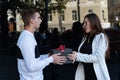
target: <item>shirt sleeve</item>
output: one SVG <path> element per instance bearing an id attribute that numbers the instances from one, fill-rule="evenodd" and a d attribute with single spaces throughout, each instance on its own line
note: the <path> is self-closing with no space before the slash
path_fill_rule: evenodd
<path id="1" fill-rule="evenodd" d="M 107 47 L 106 45 L 107 45 L 107 43 L 105 37 L 103 33 L 102 35 L 98 35 L 96 36 L 96 39 L 94 39 L 95 41 L 94 42 L 95 44 L 94 44 L 94 48 L 95 49 L 92 54 L 83 54 L 79 52 L 77 53 L 77 59 L 76 60 L 81 62 L 85 62 L 85 63 L 94 63 L 94 62 L 99 62 L 102 58 L 105 58 L 106 47 Z M 93 47 L 92 47 L 93 48 Z M 92 50 L 93 50 L 93 49 Z"/>
<path id="2" fill-rule="evenodd" d="M 44 55 L 40 55 L 40 59 L 42 60 L 49 57 L 48 54 L 42 54 Z"/>
<path id="3" fill-rule="evenodd" d="M 49 65 L 49 63 L 53 62 L 53 58 L 52 57 L 48 57 L 47 54 L 45 57 L 45 54 L 43 58 L 43 56 L 38 58 L 35 58 L 35 45 L 33 41 L 29 39 L 23 40 L 23 43 L 19 46 L 21 50 L 25 63 L 26 67 L 28 70 L 28 71 L 33 72 L 31 71 L 36 71 L 41 69 L 41 70 L 48 65 Z"/>

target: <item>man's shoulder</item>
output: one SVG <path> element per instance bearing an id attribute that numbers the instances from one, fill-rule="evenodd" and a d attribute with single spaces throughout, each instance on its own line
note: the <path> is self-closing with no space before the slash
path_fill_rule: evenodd
<path id="1" fill-rule="evenodd" d="M 25 38 L 29 38 L 33 37 L 33 35 L 26 31 L 22 31 L 24 32 L 21 32 L 20 37 L 22 37 L 24 39 Z"/>
<path id="2" fill-rule="evenodd" d="M 32 39 L 31 35 L 23 31 L 24 32 L 21 32 L 20 36 L 19 36 L 17 44 L 18 43 L 26 43 L 27 41 L 27 43 L 31 41 Z"/>

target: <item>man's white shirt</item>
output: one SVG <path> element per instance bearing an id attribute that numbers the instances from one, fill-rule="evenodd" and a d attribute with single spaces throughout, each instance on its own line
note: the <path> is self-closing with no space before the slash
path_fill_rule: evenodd
<path id="1" fill-rule="evenodd" d="M 20 80 L 43 80 L 43 68 L 44 68 L 52 62 L 53 62 L 53 58 L 52 57 L 48 57 L 48 55 L 40 55 L 40 56 L 36 58 L 35 55 L 35 48 L 37 44 L 36 39 L 35 41 L 34 35 L 30 32 L 26 30 L 23 30 L 23 31 L 20 36 L 18 40 L 17 45 L 20 49 L 23 57 L 23 59 L 21 59 L 17 58 L 18 64 L 18 69 L 20 77 Z"/>

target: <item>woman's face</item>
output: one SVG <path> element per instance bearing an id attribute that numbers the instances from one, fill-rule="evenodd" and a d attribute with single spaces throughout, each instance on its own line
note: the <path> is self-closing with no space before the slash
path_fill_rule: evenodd
<path id="1" fill-rule="evenodd" d="M 86 33 L 90 33 L 92 29 L 91 28 L 89 20 L 86 18 L 84 20 L 83 29 L 84 29 Z"/>

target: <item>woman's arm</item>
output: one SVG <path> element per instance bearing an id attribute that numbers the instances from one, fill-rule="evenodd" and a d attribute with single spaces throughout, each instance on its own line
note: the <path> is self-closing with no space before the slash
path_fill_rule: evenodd
<path id="1" fill-rule="evenodd" d="M 99 62 L 102 58 L 105 58 L 106 47 L 107 47 L 107 41 L 106 41 L 105 35 L 102 33 L 96 36 L 96 39 L 93 40 L 95 42 L 93 43 L 93 47 L 92 48 L 95 48 L 91 50 L 94 50 L 92 54 L 82 54 L 82 53 L 79 53 L 79 52 L 77 53 L 77 58 L 76 59 L 77 61 L 86 62 L 86 63 Z M 94 40 L 95 40 L 95 41 Z"/>
<path id="2" fill-rule="evenodd" d="M 100 33 L 102 34 L 97 35 L 95 39 L 94 37 L 93 43 L 94 41 L 92 49 L 93 48 L 95 48 L 91 50 L 94 50 L 92 54 L 83 54 L 79 52 L 72 52 L 74 53 L 69 56 L 71 60 L 76 60 L 77 61 L 89 63 L 98 62 L 103 58 L 105 58 L 105 55 L 107 44 L 104 34 Z"/>

